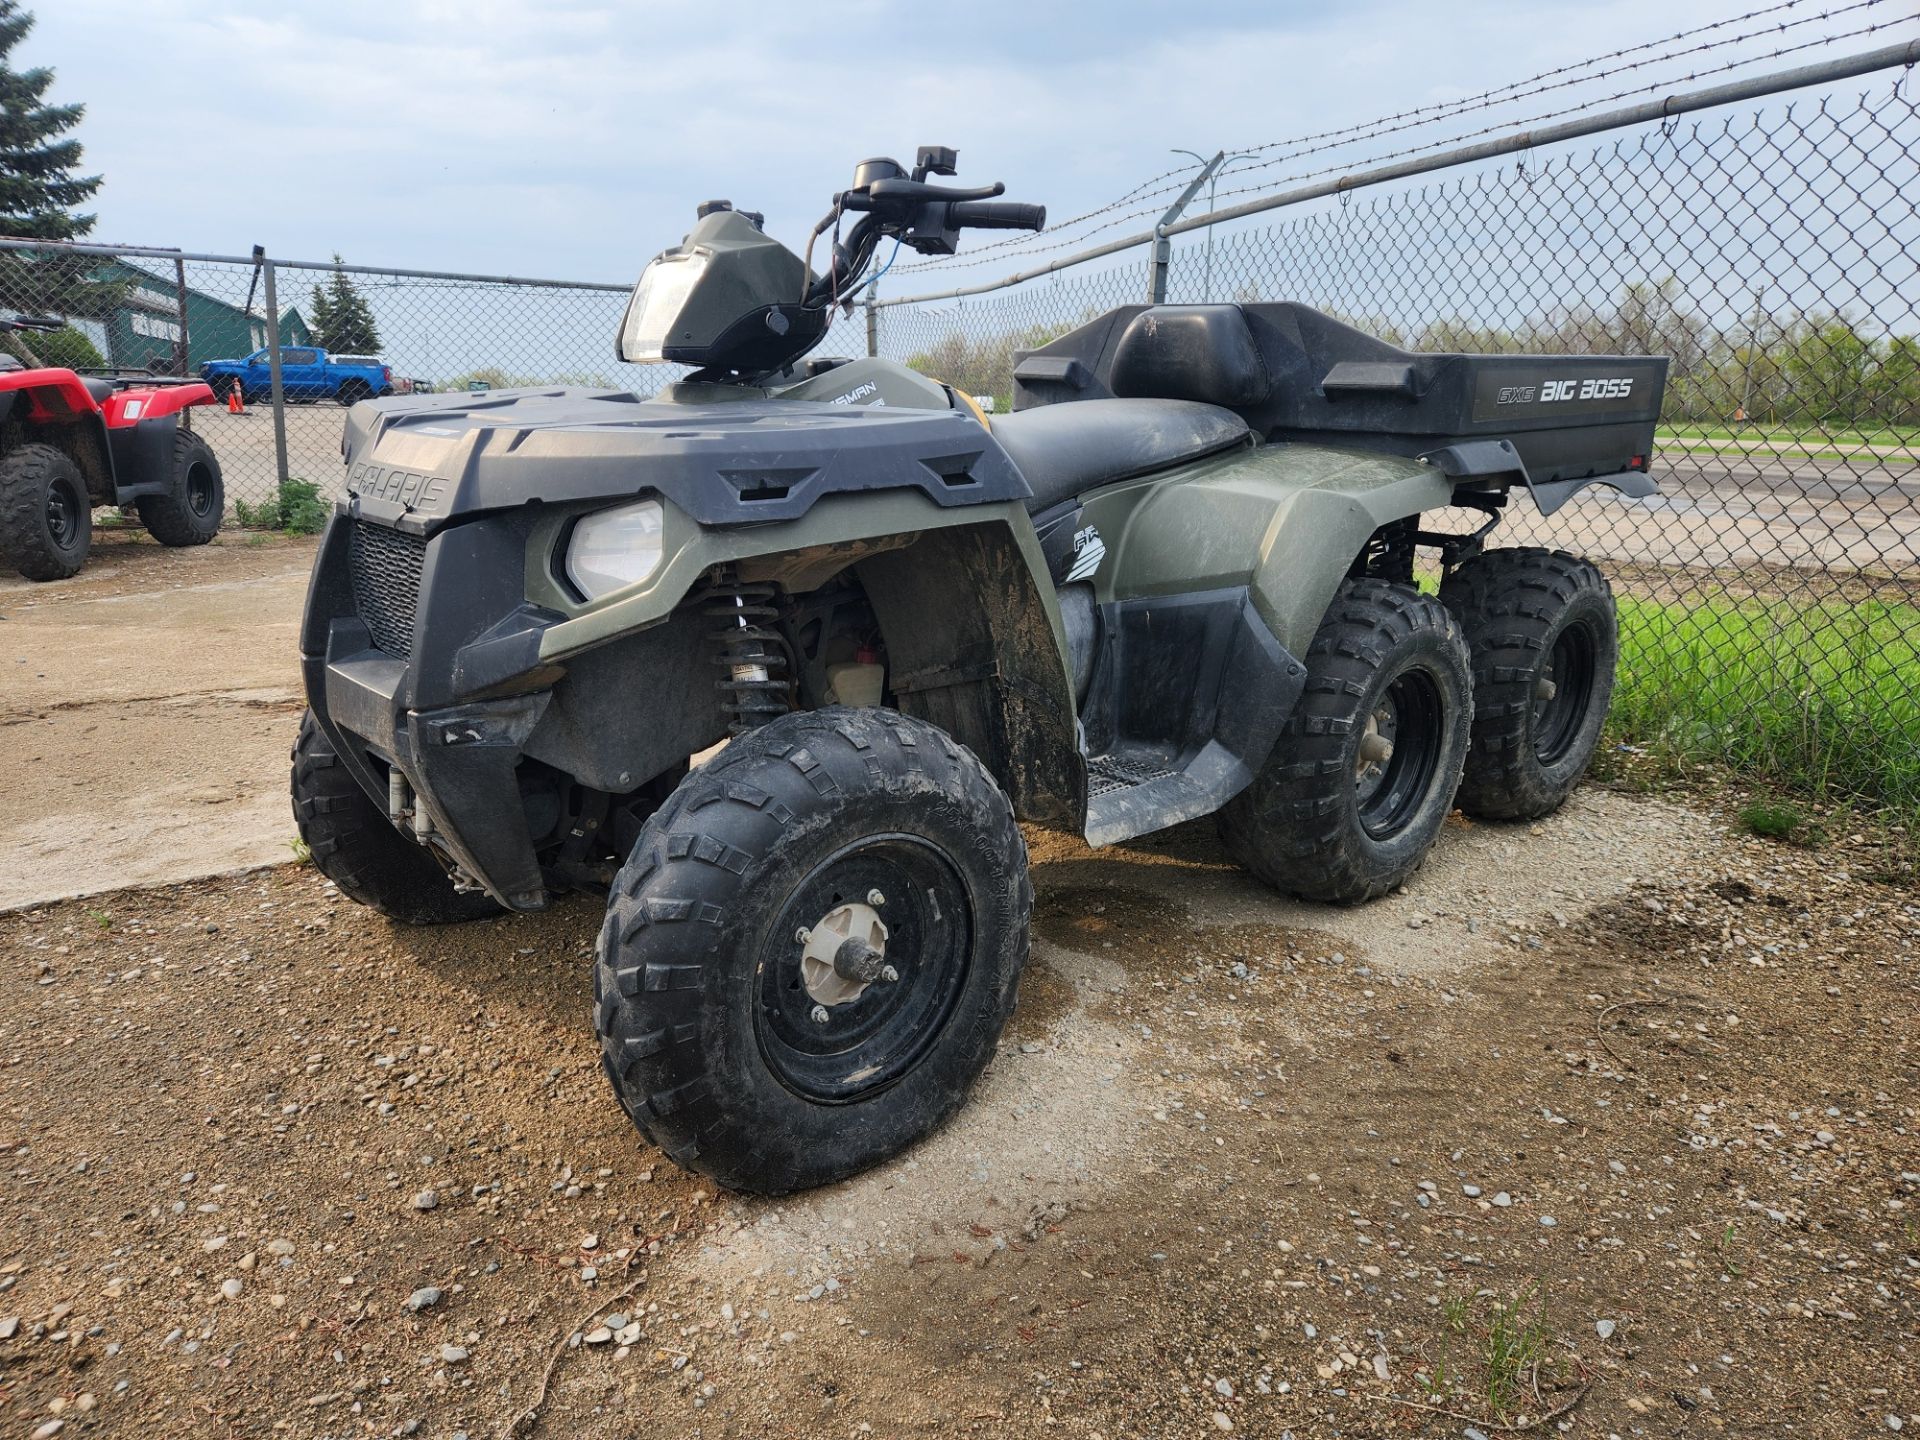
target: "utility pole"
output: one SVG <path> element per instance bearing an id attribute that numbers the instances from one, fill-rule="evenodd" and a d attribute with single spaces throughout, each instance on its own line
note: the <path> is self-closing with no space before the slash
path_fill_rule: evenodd
<path id="1" fill-rule="evenodd" d="M 1740 419 L 1743 424 L 1751 424 L 1751 396 L 1755 355 L 1758 345 L 1759 326 L 1761 322 L 1761 305 L 1764 287 L 1756 285 L 1753 289 L 1753 310 L 1750 322 L 1743 387 L 1743 397 L 1740 409 Z"/>
<path id="2" fill-rule="evenodd" d="M 1208 187 L 1208 214 L 1212 213 L 1215 207 L 1215 193 L 1218 175 L 1230 167 L 1235 160 L 1254 157 L 1255 152 L 1219 152 L 1210 160 L 1196 152 L 1176 147 L 1171 152 L 1191 156 L 1203 165 L 1202 178 L 1206 179 Z M 1204 269 L 1203 301 L 1211 304 L 1211 285 L 1213 262 L 1214 228 L 1210 225 L 1207 230 Z M 1162 224 L 1171 223 L 1169 219 L 1162 219 Z"/>

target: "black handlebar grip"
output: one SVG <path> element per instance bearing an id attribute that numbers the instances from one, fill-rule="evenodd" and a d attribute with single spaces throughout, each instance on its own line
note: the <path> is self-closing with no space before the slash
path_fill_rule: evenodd
<path id="1" fill-rule="evenodd" d="M 1045 206 L 1016 202 L 990 201 L 961 201 L 952 203 L 949 208 L 949 223 L 956 228 L 973 228 L 1041 231 L 1045 226 L 1046 212 Z"/>

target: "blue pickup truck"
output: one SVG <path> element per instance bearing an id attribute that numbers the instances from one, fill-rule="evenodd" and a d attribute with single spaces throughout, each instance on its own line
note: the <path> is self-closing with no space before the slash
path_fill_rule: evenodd
<path id="1" fill-rule="evenodd" d="M 282 385 L 288 400 L 309 401 L 332 398 L 348 406 L 362 399 L 395 394 L 396 386 L 390 368 L 375 357 L 330 355 L 325 351 L 311 346 L 283 346 L 281 350 Z M 223 400 L 237 387 L 246 403 L 271 398 L 270 353 L 264 348 L 242 359 L 209 361 L 201 366 L 201 376 Z"/>

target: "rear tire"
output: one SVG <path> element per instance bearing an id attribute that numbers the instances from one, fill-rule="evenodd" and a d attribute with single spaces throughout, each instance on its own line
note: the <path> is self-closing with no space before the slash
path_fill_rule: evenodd
<path id="1" fill-rule="evenodd" d="M 473 921 L 502 913 L 500 905 L 483 892 L 460 893 L 426 849 L 400 833 L 352 778 L 310 711 L 304 715 L 291 757 L 291 794 L 295 821 L 315 866 L 349 898 L 404 924 L 422 925 Z"/>
<path id="2" fill-rule="evenodd" d="M 207 544 L 219 531 L 224 515 L 224 486 L 219 462 L 209 444 L 195 432 L 182 428 L 175 431 L 170 489 L 166 494 L 141 496 L 136 503 L 141 522 L 159 543 L 173 548 Z"/>
<path id="3" fill-rule="evenodd" d="M 1220 829 L 1230 852 L 1260 880 L 1301 898 L 1349 905 L 1375 898 L 1405 881 L 1429 854 L 1449 813 L 1467 750 L 1472 692 L 1467 648 L 1456 623 L 1440 603 L 1404 585 L 1376 579 L 1352 579 L 1342 586 L 1308 649 L 1306 687 L 1274 750 L 1254 782 L 1220 812 Z"/>
<path id="4" fill-rule="evenodd" d="M 1611 701 L 1618 655 L 1616 608 L 1607 579 L 1593 564 L 1577 556 L 1536 547 L 1490 550 L 1458 567 L 1442 586 L 1441 599 L 1459 620 L 1468 642 L 1474 670 L 1474 732 L 1458 801 L 1469 814 L 1488 819 L 1535 819 L 1558 810 L 1584 775 L 1598 746 Z"/>
<path id="5" fill-rule="evenodd" d="M 972 753 L 933 726 L 888 710 L 835 708 L 781 717 L 739 738 L 683 782 L 644 828 L 614 886 L 597 951 L 594 1011 L 607 1074 L 633 1121 L 674 1160 L 736 1189 L 771 1195 L 838 1180 L 889 1158 L 951 1117 L 992 1055 L 1028 952 L 1031 893 L 1024 842 L 1005 796 Z M 877 940 L 893 976 L 856 985 L 810 956 L 818 934 L 836 954 L 849 934 Z"/>
<path id="6" fill-rule="evenodd" d="M 17 445 L 0 458 L 0 556 L 29 580 L 46 581 L 69 578 L 83 566 L 91 546 L 92 504 L 84 474 L 65 451 L 44 443 Z"/>
<path id="7" fill-rule="evenodd" d="M 349 380 L 342 383 L 337 393 L 337 399 L 342 406 L 351 406 L 361 400 L 370 398 L 373 393 L 370 386 L 359 380 Z"/>

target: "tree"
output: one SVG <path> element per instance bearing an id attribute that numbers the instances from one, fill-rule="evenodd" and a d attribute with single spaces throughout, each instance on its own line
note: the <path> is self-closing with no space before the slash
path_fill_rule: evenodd
<path id="1" fill-rule="evenodd" d="M 79 140 L 62 137 L 79 123 L 85 111 L 81 104 L 49 105 L 44 102 L 55 73 L 44 66 L 16 72 L 8 62 L 12 50 L 35 24 L 31 12 L 21 10 L 15 0 L 0 0 L 0 234 L 17 238 L 73 240 L 90 232 L 96 216 L 74 211 L 98 190 L 103 177 L 77 175 L 83 151 Z"/>
<path id="2" fill-rule="evenodd" d="M 0 236 L 55 241 L 76 239 L 91 231 L 95 216 L 74 211 L 100 187 L 102 177 L 77 174 L 83 146 L 67 135 L 82 119 L 84 106 L 44 103 L 55 73 L 43 66 L 16 72 L 8 61 L 14 49 L 33 27 L 34 17 L 12 0 L 0 0 Z M 115 304 L 119 290 L 94 284 L 72 254 L 0 251 L 0 307 L 14 312 L 98 315 Z M 34 352 L 16 337 L 1 347 L 29 361 Z"/>
<path id="3" fill-rule="evenodd" d="M 325 286 L 313 286 L 310 322 L 315 343 L 330 352 L 350 354 L 377 354 L 381 343 L 370 305 L 343 269 L 336 269 Z M 337 252 L 333 258 L 336 266 L 341 264 L 341 257 Z"/>

